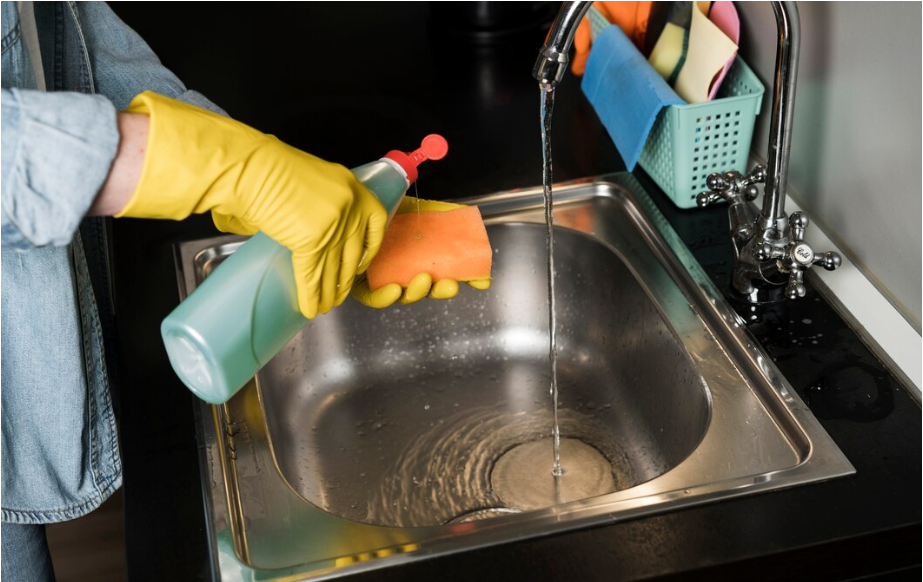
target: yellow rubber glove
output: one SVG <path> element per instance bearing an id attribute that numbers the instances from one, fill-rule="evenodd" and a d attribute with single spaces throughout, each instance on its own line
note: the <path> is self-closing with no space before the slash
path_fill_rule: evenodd
<path id="1" fill-rule="evenodd" d="M 211 212 L 218 229 L 248 235 L 261 231 L 291 250 L 299 307 L 305 317 L 312 318 L 343 302 L 350 292 L 356 275 L 365 271 L 379 249 L 388 217 L 381 203 L 344 167 L 323 161 L 241 123 L 148 91 L 135 97 L 127 111 L 150 115 L 150 131 L 140 183 L 127 206 L 117 216 L 182 220 L 193 213 Z"/>
<path id="2" fill-rule="evenodd" d="M 428 296 L 434 299 L 450 299 L 455 297 L 459 290 L 459 281 L 452 279 L 444 279 L 434 282 L 430 274 L 425 272 L 415 275 L 406 289 L 395 283 L 385 285 L 373 291 L 364 276 L 358 278 L 351 292 L 355 299 L 366 306 L 379 309 L 388 307 L 395 303 L 408 304 L 416 302 Z M 463 206 L 459 204 L 405 197 L 397 210 L 397 214 L 432 211 L 447 211 Z M 491 280 L 489 277 L 462 281 L 479 291 L 490 288 Z"/>

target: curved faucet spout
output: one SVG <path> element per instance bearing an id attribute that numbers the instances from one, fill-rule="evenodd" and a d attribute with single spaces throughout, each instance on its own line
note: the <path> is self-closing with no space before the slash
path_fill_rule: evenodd
<path id="1" fill-rule="evenodd" d="M 553 23 L 545 42 L 538 56 L 533 69 L 533 77 L 544 85 L 556 86 L 562 79 L 566 71 L 569 60 L 569 52 L 572 47 L 577 28 L 591 6 L 593 2 L 572 2 L 564 2 L 558 15 Z"/>
<path id="2" fill-rule="evenodd" d="M 794 104 L 800 47 L 800 20 L 796 2 L 791 1 L 781 2 L 772 0 L 771 4 L 776 18 L 778 33 L 778 41 L 775 66 L 775 82 L 771 110 L 769 148 L 767 160 L 768 164 L 760 228 L 771 228 L 778 228 L 780 223 L 786 216 L 784 211 L 791 144 Z"/>

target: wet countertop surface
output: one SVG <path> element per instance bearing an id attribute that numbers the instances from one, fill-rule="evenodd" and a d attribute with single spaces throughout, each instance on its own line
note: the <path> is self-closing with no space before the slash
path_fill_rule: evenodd
<path id="1" fill-rule="evenodd" d="M 244 121 L 323 158 L 352 167 L 376 158 L 392 148 L 411 148 L 425 133 L 440 132 L 450 141 L 449 157 L 422 170 L 418 194 L 425 198 L 457 198 L 540 183 L 539 92 L 529 72 L 543 34 L 536 26 L 480 40 L 463 32 L 463 13 L 432 14 L 425 3 L 260 5 L 242 3 L 182 11 L 161 5 L 114 3 L 114 8 L 184 81 Z M 360 580 L 480 579 L 485 580 L 606 580 L 723 578 L 840 580 L 920 566 L 921 409 L 828 304 L 810 286 L 806 299 L 739 310 L 776 364 L 858 471 L 854 476 L 635 520 L 433 559 L 356 576 Z M 172 244 L 216 234 L 207 216 L 180 222 L 121 220 L 114 223 L 114 261 L 120 373 L 119 408 L 123 450 L 128 567 L 132 579 L 213 579 L 206 533 L 192 396 L 173 374 L 159 338 L 159 323 L 178 302 Z M 553 133 L 556 182 L 623 170 L 624 166 L 573 76 L 568 76 L 558 91 Z M 636 176 L 718 286 L 727 290 L 731 255 L 724 207 L 679 211 L 639 169 Z M 530 15 L 521 15 L 515 22 L 528 23 Z"/>

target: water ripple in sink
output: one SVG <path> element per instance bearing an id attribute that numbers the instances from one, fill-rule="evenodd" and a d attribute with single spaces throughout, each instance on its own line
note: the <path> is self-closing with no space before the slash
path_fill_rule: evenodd
<path id="1" fill-rule="evenodd" d="M 470 513 L 508 506 L 491 485 L 491 474 L 498 460 L 506 453 L 523 444 L 546 439 L 551 456 L 550 443 L 547 439 L 552 416 L 550 411 L 512 413 L 496 409 L 481 409 L 456 413 L 414 439 L 385 474 L 380 486 L 369 499 L 367 516 L 359 521 L 382 525 L 407 527 L 443 524 Z M 612 463 L 607 489 L 616 491 L 632 481 L 627 463 L 617 460 L 622 456 L 612 438 L 610 429 L 593 417 L 568 409 L 563 409 L 558 412 L 562 436 L 589 443 Z M 546 471 L 552 481 L 549 463 L 544 462 L 534 468 L 536 472 Z M 535 509 L 531 506 L 521 509 Z"/>

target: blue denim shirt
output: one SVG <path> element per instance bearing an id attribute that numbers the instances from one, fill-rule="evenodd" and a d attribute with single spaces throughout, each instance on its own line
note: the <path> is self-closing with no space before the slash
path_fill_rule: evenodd
<path id="1" fill-rule="evenodd" d="M 47 92 L 38 91 L 15 3 L 3 1 L 2 6 L 2 159 L 2 307 L 2 411 L 2 521 L 16 523 L 50 523 L 79 517 L 97 508 L 121 483 L 121 465 L 110 394 L 101 321 L 110 320 L 106 268 L 93 268 L 107 256 L 99 219 L 83 219 L 110 171 L 119 141 L 116 116 L 140 91 L 151 90 L 221 112 L 201 95 L 189 90 L 159 62 L 148 46 L 102 2 L 36 2 L 34 6 Z"/>

